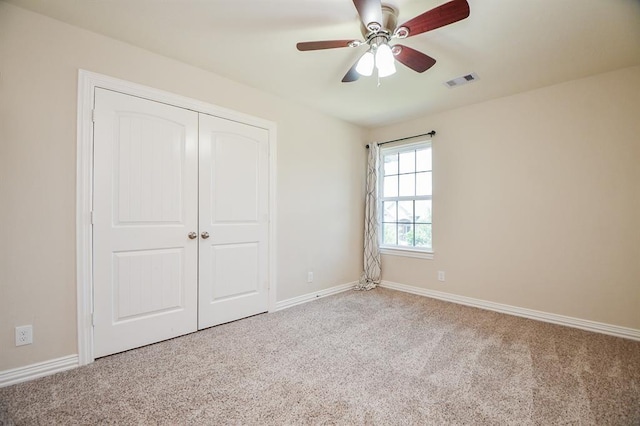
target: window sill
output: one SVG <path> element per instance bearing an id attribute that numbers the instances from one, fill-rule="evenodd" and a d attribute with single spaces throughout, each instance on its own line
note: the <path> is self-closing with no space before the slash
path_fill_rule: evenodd
<path id="1" fill-rule="evenodd" d="M 399 256 L 416 258 L 427 259 L 434 259 L 434 252 L 429 252 L 425 251 L 408 249 L 398 248 L 380 247 L 379 250 L 380 254 L 387 255 Z"/>

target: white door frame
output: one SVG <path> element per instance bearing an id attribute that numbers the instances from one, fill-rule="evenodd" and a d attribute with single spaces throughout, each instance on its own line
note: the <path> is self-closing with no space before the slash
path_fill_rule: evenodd
<path id="1" fill-rule="evenodd" d="M 99 87 L 211 115 L 230 120 L 244 123 L 267 130 L 269 135 L 269 245 L 268 249 L 269 285 L 269 312 L 276 311 L 276 158 L 277 148 L 275 123 L 214 105 L 160 90 L 80 69 L 78 76 L 77 156 L 76 201 L 77 326 L 79 366 L 94 362 L 92 315 L 93 311 L 92 230 L 91 222 L 93 193 L 93 122 L 94 88 Z"/>

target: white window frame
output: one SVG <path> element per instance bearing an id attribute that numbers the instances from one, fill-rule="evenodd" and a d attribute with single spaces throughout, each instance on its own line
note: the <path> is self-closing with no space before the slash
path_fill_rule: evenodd
<path id="1" fill-rule="evenodd" d="M 433 195 L 423 196 L 401 197 L 393 197 L 387 198 L 383 197 L 384 163 L 383 158 L 390 153 L 400 153 L 408 151 L 412 151 L 424 147 L 428 147 L 432 149 L 432 141 L 430 139 L 401 144 L 397 144 L 387 147 L 380 147 L 379 152 L 378 191 L 377 203 L 378 205 L 378 224 L 380 231 L 378 244 L 380 254 L 408 257 L 427 259 L 434 259 L 433 243 L 430 249 L 393 245 L 383 245 L 383 238 L 382 225 L 384 212 L 383 209 L 383 202 L 392 200 L 397 201 L 408 200 L 431 200 L 433 210 Z M 432 183 L 433 181 L 433 162 L 432 164 Z M 432 220 L 432 234 L 433 232 L 433 218 Z"/>

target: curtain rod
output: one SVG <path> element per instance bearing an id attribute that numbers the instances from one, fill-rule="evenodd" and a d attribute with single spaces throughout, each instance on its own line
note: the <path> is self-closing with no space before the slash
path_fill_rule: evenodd
<path id="1" fill-rule="evenodd" d="M 396 139 L 377 143 L 378 146 L 390 143 L 395 142 L 401 141 L 418 137 L 425 136 L 429 135 L 428 136 L 432 137 L 436 135 L 436 131 L 432 129 L 432 131 L 422 134 Z M 369 148 L 369 144 L 367 144 L 366 146 L 367 150 Z"/>

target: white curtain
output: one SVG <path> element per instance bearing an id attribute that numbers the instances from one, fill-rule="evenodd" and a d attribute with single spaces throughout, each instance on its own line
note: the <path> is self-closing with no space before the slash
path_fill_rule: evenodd
<path id="1" fill-rule="evenodd" d="M 359 290 L 369 290 L 374 288 L 380 283 L 381 277 L 381 265 L 378 244 L 378 216 L 377 197 L 379 150 L 377 143 L 371 143 L 370 145 L 368 156 L 365 209 L 364 246 L 364 271 L 359 282 L 354 289 Z"/>

